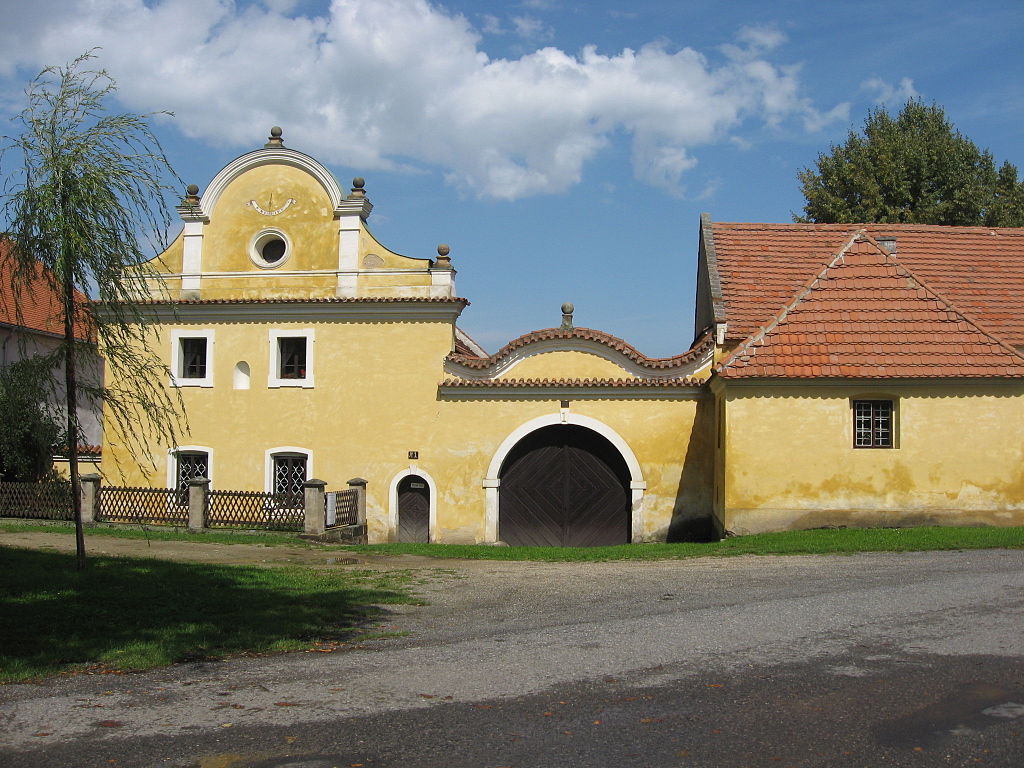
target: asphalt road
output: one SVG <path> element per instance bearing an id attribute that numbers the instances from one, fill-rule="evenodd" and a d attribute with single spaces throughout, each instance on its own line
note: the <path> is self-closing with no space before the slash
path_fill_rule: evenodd
<path id="1" fill-rule="evenodd" d="M 0 764 L 15 766 L 266 766 L 316 768 L 363 766 L 841 766 L 1024 765 L 1024 553 L 1020 550 L 595 564 L 461 563 L 430 571 L 422 590 L 431 605 L 393 609 L 380 629 L 410 634 L 331 654 L 311 653 L 178 666 L 135 676 L 81 676 L 0 688 Z"/>

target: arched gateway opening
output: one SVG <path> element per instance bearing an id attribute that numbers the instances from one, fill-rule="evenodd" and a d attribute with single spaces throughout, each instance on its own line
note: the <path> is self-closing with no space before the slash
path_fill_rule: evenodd
<path id="1" fill-rule="evenodd" d="M 560 424 L 540 428 L 524 436 L 510 451 L 501 465 L 499 495 L 499 539 L 512 546 L 596 546 L 629 543 L 631 535 L 631 506 L 630 473 L 624 458 L 610 441 L 593 430 L 581 426 Z"/>

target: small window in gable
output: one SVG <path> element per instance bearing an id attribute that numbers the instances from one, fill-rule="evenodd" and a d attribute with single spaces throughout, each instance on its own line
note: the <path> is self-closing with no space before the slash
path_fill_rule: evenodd
<path id="1" fill-rule="evenodd" d="M 314 333 L 312 329 L 297 331 L 270 331 L 270 366 L 268 387 L 313 387 Z"/>
<path id="2" fill-rule="evenodd" d="M 172 331 L 171 369 L 173 386 L 182 387 L 190 386 L 199 387 L 213 387 L 212 362 L 214 331 L 210 330 L 203 331 Z"/>
<path id="3" fill-rule="evenodd" d="M 892 400 L 853 400 L 854 431 L 854 448 L 894 448 L 894 404 Z"/>

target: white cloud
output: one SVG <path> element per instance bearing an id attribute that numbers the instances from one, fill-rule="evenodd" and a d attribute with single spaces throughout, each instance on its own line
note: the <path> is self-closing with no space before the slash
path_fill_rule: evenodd
<path id="1" fill-rule="evenodd" d="M 517 35 L 524 39 L 533 40 L 548 40 L 552 38 L 554 33 L 550 27 L 540 20 L 534 17 L 528 16 L 516 16 L 511 19 Z"/>
<path id="2" fill-rule="evenodd" d="M 861 85 L 861 90 L 871 93 L 873 102 L 888 106 L 901 106 L 911 99 L 920 99 L 921 95 L 914 87 L 912 79 L 905 77 L 900 80 L 898 85 L 894 85 L 880 78 L 875 77 L 864 81 Z"/>
<path id="3" fill-rule="evenodd" d="M 244 8 L 229 0 L 38 0 L 14 5 L 0 31 L 0 77 L 69 59 L 94 46 L 102 46 L 101 62 L 119 82 L 122 103 L 137 111 L 171 109 L 182 132 L 199 140 L 239 147 L 253 147 L 272 123 L 284 126 L 286 143 L 324 160 L 364 170 L 439 167 L 450 183 L 472 194 L 507 199 L 566 190 L 581 179 L 583 168 L 620 132 L 631 139 L 634 174 L 649 184 L 677 193 L 683 176 L 697 163 L 693 150 L 705 144 L 729 141 L 742 126 L 754 121 L 776 126 L 793 121 L 808 129 L 835 118 L 844 105 L 822 114 L 800 93 L 799 69 L 774 64 L 765 54 L 784 43 L 784 36 L 770 28 L 745 28 L 717 63 L 691 48 L 674 49 L 662 42 L 603 56 L 592 46 L 575 55 L 550 46 L 515 59 L 491 59 L 479 48 L 480 35 L 467 19 L 423 0 L 334 0 L 323 16 L 303 15 L 290 0 L 268 0 Z M 13 91 L 13 78 L 0 85 Z"/>

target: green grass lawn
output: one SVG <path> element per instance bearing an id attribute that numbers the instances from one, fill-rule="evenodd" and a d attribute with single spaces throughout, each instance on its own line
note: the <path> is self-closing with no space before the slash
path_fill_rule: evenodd
<path id="1" fill-rule="evenodd" d="M 0 681 L 18 681 L 72 670 L 121 671 L 144 669 L 186 660 L 213 659 L 241 653 L 262 653 L 307 649 L 329 650 L 358 636 L 359 631 L 378 611 L 376 604 L 419 602 L 409 592 L 412 574 L 194 564 L 134 558 L 91 557 L 87 570 L 76 572 L 73 555 L 0 546 Z"/>
<path id="2" fill-rule="evenodd" d="M 210 532 L 195 534 L 150 526 L 146 530 L 136 527 L 89 527 L 86 536 L 112 536 L 141 539 L 193 541 L 202 543 L 284 545 L 377 554 L 411 554 L 442 558 L 504 560 L 575 561 L 640 560 L 676 559 L 708 556 L 848 553 L 874 551 L 915 551 L 994 548 L 1024 548 L 1024 527 L 931 527 L 856 529 L 820 529 L 732 537 L 714 542 L 651 543 L 589 548 L 525 547 L 498 547 L 483 545 L 409 544 L 386 544 L 353 546 L 316 544 L 299 538 L 296 534 L 253 532 Z M 0 531 L 43 531 L 68 534 L 74 530 L 72 526 L 0 521 Z"/>

